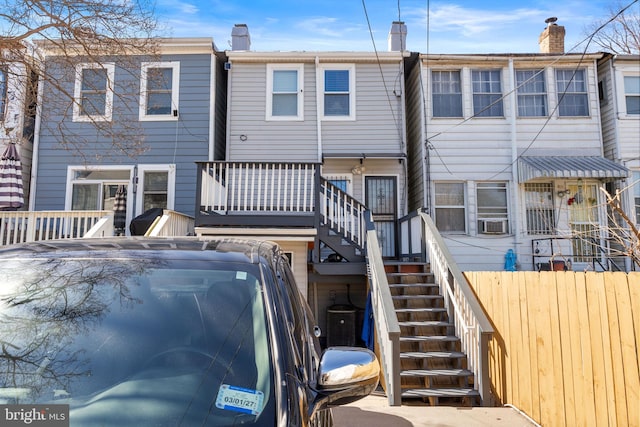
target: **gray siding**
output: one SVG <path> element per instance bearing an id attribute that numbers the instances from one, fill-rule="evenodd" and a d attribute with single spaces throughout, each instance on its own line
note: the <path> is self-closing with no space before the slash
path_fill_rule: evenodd
<path id="1" fill-rule="evenodd" d="M 67 165 L 115 165 L 176 164 L 175 210 L 193 215 L 195 204 L 196 170 L 194 162 L 207 160 L 209 149 L 210 92 L 211 55 L 205 54 L 187 55 L 165 55 L 159 61 L 180 61 L 179 121 L 153 121 L 139 122 L 138 117 L 140 63 L 148 58 L 128 58 L 127 68 L 122 68 L 117 58 L 112 61 L 116 63 L 115 76 L 116 89 L 122 96 L 114 96 L 113 119 L 114 126 L 123 126 L 126 122 L 137 126 L 147 150 L 133 157 L 127 157 L 126 153 L 119 152 L 89 123 L 73 122 L 71 118 L 72 110 L 67 97 L 61 97 L 52 86 L 45 83 L 44 91 L 45 96 L 39 146 L 39 161 L 36 202 L 37 210 L 64 209 L 67 171 Z M 68 70 L 59 70 L 62 83 L 69 93 L 73 93 L 73 73 Z M 76 135 L 86 137 L 77 147 L 72 140 L 61 141 L 58 125 L 65 128 L 65 135 Z M 54 99 L 66 99 L 67 106 L 56 103 Z M 53 62 L 46 64 L 53 70 Z"/>
<path id="2" fill-rule="evenodd" d="M 425 195 L 425 187 L 427 184 L 427 172 L 425 169 L 425 146 L 426 142 L 424 136 L 424 93 L 421 89 L 421 65 L 417 62 L 407 69 L 406 92 L 407 130 L 408 172 L 408 207 L 410 212 L 426 206 L 428 201 Z"/>

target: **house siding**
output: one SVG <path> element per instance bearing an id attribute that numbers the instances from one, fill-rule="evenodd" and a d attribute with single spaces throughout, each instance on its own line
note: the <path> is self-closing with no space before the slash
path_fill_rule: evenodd
<path id="1" fill-rule="evenodd" d="M 206 160 L 209 156 L 210 134 L 211 58 L 211 54 L 173 54 L 161 56 L 160 61 L 178 61 L 180 65 L 178 120 L 139 122 L 138 112 L 140 63 L 149 59 L 141 57 L 127 58 L 127 68 L 121 68 L 117 57 L 112 59 L 116 66 L 114 81 L 116 89 L 127 90 L 122 97 L 114 95 L 113 120 L 116 124 L 130 122 L 139 124 L 147 150 L 132 158 L 114 151 L 111 143 L 98 135 L 91 123 L 80 123 L 71 121 L 70 108 L 62 109 L 46 101 L 57 98 L 62 99 L 55 89 L 45 84 L 44 93 L 49 93 L 42 108 L 47 111 L 42 122 L 39 145 L 39 164 L 35 208 L 39 210 L 52 210 L 65 209 L 65 200 L 67 169 L 68 165 L 83 166 L 124 166 L 159 164 L 176 164 L 174 210 L 193 216 L 195 205 L 196 167 L 194 162 Z M 78 148 L 60 146 L 57 123 L 62 123 L 70 133 L 88 136 L 90 142 Z M 68 70 L 59 70 L 65 90 L 73 92 L 73 73 Z M 49 60 L 47 66 L 54 65 Z"/>
<path id="2" fill-rule="evenodd" d="M 426 143 L 424 135 L 425 130 L 424 117 L 425 113 L 421 85 L 421 65 L 416 56 L 406 61 L 411 66 L 406 66 L 407 71 L 406 88 L 407 143 L 408 156 L 407 165 L 407 179 L 410 183 L 407 194 L 409 211 L 414 211 L 423 207 L 427 207 L 428 197 L 425 193 L 427 186 L 428 179 L 425 161 L 426 157 Z"/>

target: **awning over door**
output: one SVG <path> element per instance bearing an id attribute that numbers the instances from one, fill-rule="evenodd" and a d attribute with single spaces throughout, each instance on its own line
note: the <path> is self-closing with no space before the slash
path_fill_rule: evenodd
<path id="1" fill-rule="evenodd" d="M 521 156 L 518 162 L 518 172 L 519 182 L 523 183 L 531 180 L 548 178 L 550 179 L 563 178 L 567 179 L 576 178 L 617 179 L 622 179 L 630 176 L 630 170 L 625 167 L 605 158 L 599 157 L 539 156 Z"/>

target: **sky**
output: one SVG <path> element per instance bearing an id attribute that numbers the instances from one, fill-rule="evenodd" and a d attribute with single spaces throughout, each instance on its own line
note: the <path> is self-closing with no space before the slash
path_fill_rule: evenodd
<path id="1" fill-rule="evenodd" d="M 440 1 L 434 0 L 270 0 L 155 0 L 159 21 L 165 29 L 162 35 L 170 37 L 212 37 L 219 50 L 230 50 L 231 30 L 235 24 L 247 24 L 251 39 L 251 51 L 384 51 L 388 50 L 387 37 L 393 21 L 404 21 L 408 27 L 407 50 L 425 53 L 539 53 L 538 37 L 546 25 L 545 18 L 558 17 L 557 24 L 566 27 L 565 52 L 599 51 L 596 45 L 586 46 L 587 28 L 598 20 L 611 15 L 610 11 L 627 5 L 634 0 L 528 0 L 514 1 L 492 0 L 485 1 L 471 0 Z M 631 6 L 640 14 L 640 1 Z"/>

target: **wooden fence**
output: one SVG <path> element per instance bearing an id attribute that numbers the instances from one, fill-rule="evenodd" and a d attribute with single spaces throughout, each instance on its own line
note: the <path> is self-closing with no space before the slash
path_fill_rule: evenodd
<path id="1" fill-rule="evenodd" d="M 491 388 L 496 404 L 512 404 L 543 426 L 640 426 L 640 273 L 552 272 L 470 272 L 466 275 L 494 326 L 495 331 L 489 349 Z"/>

